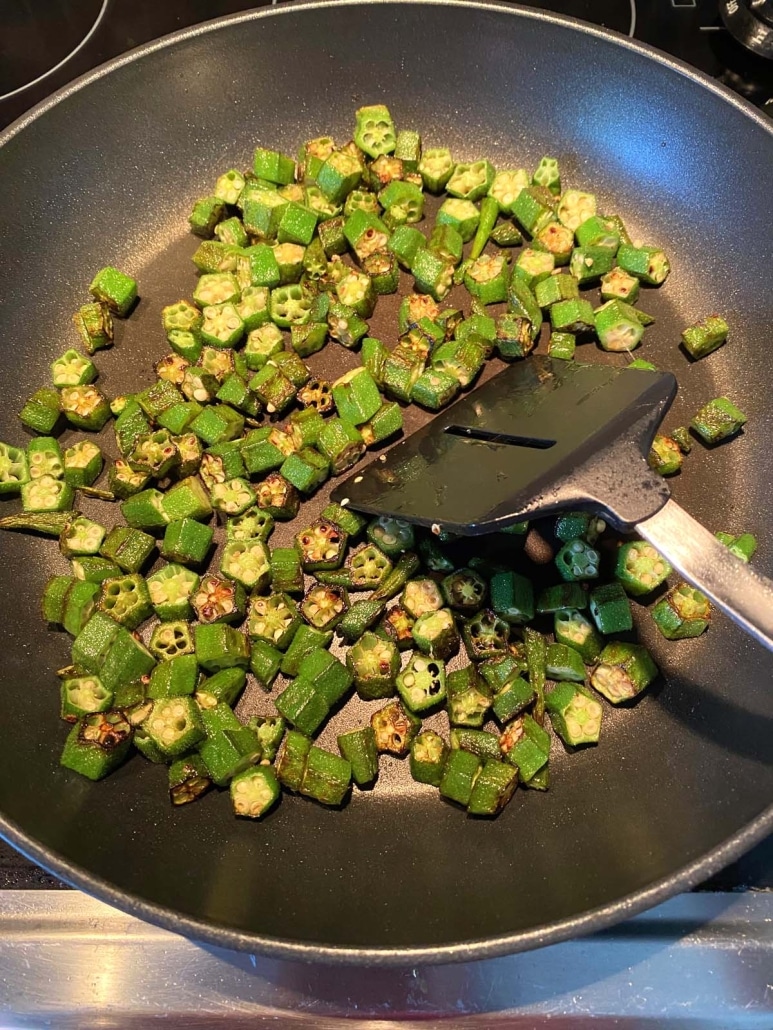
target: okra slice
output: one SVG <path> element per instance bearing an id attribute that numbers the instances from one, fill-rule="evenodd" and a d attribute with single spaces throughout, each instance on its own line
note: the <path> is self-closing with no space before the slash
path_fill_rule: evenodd
<path id="1" fill-rule="evenodd" d="M 201 583 L 197 574 L 181 565 L 172 562 L 148 577 L 147 585 L 154 611 L 161 620 L 185 621 L 193 617 L 192 600 Z"/>
<path id="2" fill-rule="evenodd" d="M 538 614 L 552 614 L 567 609 L 582 609 L 587 607 L 587 595 L 582 583 L 574 582 L 566 582 L 544 588 L 537 597 L 536 610 Z"/>
<path id="3" fill-rule="evenodd" d="M 505 729 L 500 737 L 500 748 L 507 761 L 516 766 L 521 780 L 525 783 L 532 779 L 548 763 L 550 748 L 550 736 L 527 712 L 514 720 Z"/>
<path id="4" fill-rule="evenodd" d="M 101 555 L 116 563 L 120 568 L 129 573 L 137 573 L 143 567 L 155 549 L 155 541 L 152 536 L 140 530 L 124 526 L 117 526 L 110 530 L 100 550 Z"/>
<path id="5" fill-rule="evenodd" d="M 413 779 L 418 782 L 427 783 L 437 787 L 441 781 L 448 751 L 448 746 L 440 735 L 433 731 L 428 730 L 420 733 L 412 740 L 410 747 L 410 772 Z"/>
<path id="6" fill-rule="evenodd" d="M 256 495 L 248 481 L 240 477 L 237 477 L 222 483 L 215 483 L 210 490 L 210 495 L 212 507 L 228 516 L 239 516 L 256 503 Z"/>
<path id="7" fill-rule="evenodd" d="M 555 557 L 555 564 L 561 576 L 565 581 L 573 582 L 598 578 L 600 559 L 599 553 L 580 537 L 566 542 Z"/>
<path id="8" fill-rule="evenodd" d="M 343 617 L 349 606 L 348 597 L 345 588 L 332 585 L 317 584 L 308 591 L 300 607 L 301 614 L 315 629 L 330 630 L 336 627 Z"/>
<path id="9" fill-rule="evenodd" d="M 92 780 L 99 780 L 114 770 L 128 755 L 132 738 L 132 727 L 121 710 L 109 710 L 104 712 L 86 715 L 73 727 L 68 736 L 60 760 L 61 765 Z"/>
<path id="10" fill-rule="evenodd" d="M 286 650 L 300 624 L 300 619 L 296 605 L 289 596 L 281 594 L 273 594 L 267 597 L 251 597 L 247 623 L 247 633 L 252 640 L 261 640 L 280 650 Z"/>
<path id="11" fill-rule="evenodd" d="M 561 681 L 585 682 L 586 674 L 583 659 L 579 652 L 569 645 L 561 643 L 547 644 L 546 655 L 546 676 L 552 680 Z"/>
<path id="12" fill-rule="evenodd" d="M 485 761 L 474 781 L 467 808 L 468 814 L 479 816 L 496 816 L 509 802 L 515 790 L 518 779 L 518 771 L 509 764 L 490 758 Z"/>
<path id="13" fill-rule="evenodd" d="M 232 627 L 220 622 L 199 625 L 195 627 L 194 638 L 196 656 L 200 666 L 206 671 L 215 672 L 236 666 L 247 668 L 249 661 L 249 648 L 245 635 Z"/>
<path id="14" fill-rule="evenodd" d="M 365 700 L 373 700 L 392 696 L 395 691 L 395 679 L 400 669 L 399 651 L 392 641 L 383 639 L 372 632 L 366 632 L 347 653 L 347 665 L 353 677 L 355 686 L 360 697 Z"/>
<path id="15" fill-rule="evenodd" d="M 559 221 L 574 232 L 589 218 L 596 215 L 597 207 L 596 197 L 590 193 L 575 189 L 567 189 L 562 195 L 557 207 L 556 212 Z"/>
<path id="16" fill-rule="evenodd" d="M 691 638 L 699 636 L 709 627 L 711 620 L 711 607 L 708 599 L 703 593 L 683 581 L 669 591 L 651 610 L 651 616 L 663 636 L 671 640 Z"/>
<path id="17" fill-rule="evenodd" d="M 378 775 L 378 753 L 376 747 L 375 734 L 371 726 L 367 726 L 347 732 L 338 736 L 337 741 L 341 754 L 350 764 L 354 781 L 358 786 L 363 787 L 371 785 L 376 779 Z"/>
<path id="18" fill-rule="evenodd" d="M 480 661 L 494 656 L 505 649 L 510 635 L 510 626 L 491 609 L 482 609 L 471 617 L 462 627 L 462 636 L 468 655 L 472 661 Z"/>
<path id="19" fill-rule="evenodd" d="M 254 506 L 248 509 L 239 516 L 229 518 L 226 523 L 226 539 L 231 540 L 247 540 L 255 538 L 267 541 L 274 529 L 274 519 L 270 514 Z"/>
<path id="20" fill-rule="evenodd" d="M 603 709 L 601 704 L 583 685 L 567 682 L 558 682 L 550 693 L 546 694 L 545 706 L 554 729 L 566 744 L 573 746 L 598 743 L 602 723 Z"/>
<path id="21" fill-rule="evenodd" d="M 26 427 L 38 433 L 49 434 L 55 430 L 59 422 L 61 413 L 59 392 L 52 388 L 41 388 L 31 395 L 27 400 L 19 413 L 19 419 Z"/>
<path id="22" fill-rule="evenodd" d="M 304 589 L 304 578 L 300 552 L 296 547 L 288 548 L 273 548 L 270 557 L 270 571 L 271 587 L 275 593 L 302 594 Z"/>
<path id="23" fill-rule="evenodd" d="M 250 669 L 262 690 L 269 691 L 280 670 L 282 654 L 279 650 L 262 640 L 254 640 L 251 645 L 250 660 Z"/>
<path id="24" fill-rule="evenodd" d="M 622 244 L 617 251 L 617 263 L 624 271 L 650 285 L 661 285 L 665 280 L 670 272 L 670 262 L 662 250 L 652 247 L 635 247 L 629 244 Z"/>
<path id="25" fill-rule="evenodd" d="M 190 624 L 183 621 L 174 621 L 166 623 L 161 623 L 154 627 L 148 645 L 148 649 L 155 658 L 160 661 L 168 660 L 183 654 L 192 654 L 194 650 L 193 637 Z"/>
<path id="26" fill-rule="evenodd" d="M 630 275 L 621 268 L 616 267 L 601 277 L 600 294 L 602 301 L 620 300 L 633 305 L 638 298 L 640 289 L 639 279 Z"/>
<path id="27" fill-rule="evenodd" d="M 277 710 L 295 729 L 309 736 L 315 734 L 329 715 L 330 706 L 311 681 L 299 677 L 294 680 L 280 693 L 275 702 Z"/>
<path id="28" fill-rule="evenodd" d="M 111 416 L 109 404 L 107 400 L 97 387 L 91 385 L 64 387 L 60 393 L 60 404 L 61 412 L 72 426 L 89 431 L 98 431 L 102 429 Z"/>
<path id="29" fill-rule="evenodd" d="M 198 706 L 191 697 L 172 697 L 155 701 L 149 714 L 141 725 L 144 730 L 159 750 L 167 757 L 176 758 L 189 751 L 205 737 L 204 728 Z"/>
<path id="30" fill-rule="evenodd" d="M 113 312 L 122 317 L 126 317 L 137 298 L 137 282 L 131 277 L 111 266 L 107 266 L 96 274 L 89 287 L 89 291 L 96 300 L 105 305 Z"/>
<path id="31" fill-rule="evenodd" d="M 279 799 L 280 787 L 274 771 L 270 766 L 254 766 L 238 774 L 231 779 L 229 789 L 234 813 L 238 816 L 260 819 L 270 810 Z"/>
<path id="32" fill-rule="evenodd" d="M 211 527 L 203 524 L 190 517 L 184 517 L 169 524 L 166 529 L 160 550 L 163 557 L 168 561 L 184 565 L 201 565 L 205 560 L 212 544 L 214 531 Z"/>
<path id="33" fill-rule="evenodd" d="M 442 660 L 446 660 L 452 657 L 459 649 L 459 635 L 453 615 L 448 608 L 442 608 L 437 611 L 425 613 L 416 619 L 412 629 L 413 638 L 417 649 L 424 654 Z"/>
<path id="34" fill-rule="evenodd" d="M 495 694 L 491 706 L 494 714 L 500 723 L 505 724 L 520 714 L 535 701 L 536 693 L 534 688 L 519 675 L 512 675 Z"/>
<path id="35" fill-rule="evenodd" d="M 534 593 L 532 584 L 526 577 L 511 571 L 496 572 L 490 583 L 490 604 L 496 615 L 512 625 L 521 625 L 531 621 L 534 617 Z"/>
<path id="36" fill-rule="evenodd" d="M 658 669 L 646 648 L 642 645 L 615 641 L 607 644 L 599 657 L 598 663 L 593 670 L 590 678 L 592 686 L 614 704 L 632 699 L 642 692 L 658 676 Z"/>
<path id="37" fill-rule="evenodd" d="M 151 673 L 147 691 L 147 697 L 154 700 L 193 695 L 198 681 L 198 664 L 194 654 L 185 654 L 163 661 L 156 666 Z"/>
<path id="38" fill-rule="evenodd" d="M 57 441 L 51 437 L 37 437 L 28 443 L 27 454 L 27 464 L 29 471 L 29 479 L 35 480 L 45 476 L 51 476 L 57 479 L 62 479 L 64 471 L 62 451 Z"/>
<path id="39" fill-rule="evenodd" d="M 170 800 L 173 805 L 177 806 L 195 801 L 213 786 L 205 764 L 199 755 L 190 755 L 173 762 L 169 768 L 168 780 Z"/>
<path id="40" fill-rule="evenodd" d="M 452 749 L 447 754 L 439 787 L 441 795 L 446 798 L 466 807 L 470 801 L 474 783 L 480 771 L 482 765 L 481 760 L 470 752 L 459 749 Z"/>
<path id="41" fill-rule="evenodd" d="M 113 562 L 101 557 L 93 556 L 84 556 L 72 559 L 72 571 L 75 578 L 94 583 L 99 583 L 106 579 L 120 575 L 121 569 Z"/>
<path id="42" fill-rule="evenodd" d="M 342 804 L 351 787 L 352 771 L 351 764 L 344 758 L 313 745 L 308 753 L 304 772 L 300 787 L 300 793 L 323 804 L 334 806 Z"/>
<path id="43" fill-rule="evenodd" d="M 61 716 L 63 720 L 73 723 L 85 715 L 107 711 L 111 708 L 113 701 L 113 694 L 105 688 L 97 676 L 88 675 L 64 679 L 61 686 Z"/>
<path id="44" fill-rule="evenodd" d="M 636 310 L 621 300 L 615 299 L 605 302 L 594 314 L 594 324 L 599 341 L 603 349 L 612 352 L 629 351 L 635 349 L 642 339 L 644 328 L 637 315 Z"/>
<path id="45" fill-rule="evenodd" d="M 629 631 L 633 628 L 633 624 L 630 603 L 621 583 L 615 582 L 595 587 L 590 593 L 589 606 L 591 615 L 599 631 L 606 635 L 614 633 Z"/>
<path id="46" fill-rule="evenodd" d="M 62 480 L 49 475 L 44 475 L 37 479 L 33 479 L 21 485 L 21 495 L 23 511 L 31 514 L 38 513 L 42 514 L 47 513 L 65 512 L 71 510 L 75 499 L 74 488 Z M 7 519 L 4 523 L 4 528 L 16 528 Z"/>
<path id="47" fill-rule="evenodd" d="M 276 770 L 278 778 L 282 785 L 290 790 L 299 791 L 302 782 L 308 756 L 312 743 L 308 737 L 298 731 L 290 729 L 287 733 L 276 763 Z"/>
<path id="48" fill-rule="evenodd" d="M 113 341 L 113 321 L 107 304 L 97 302 L 83 305 L 71 318 L 81 338 L 87 353 L 90 355 L 101 349 L 111 346 Z"/>
<path id="49" fill-rule="evenodd" d="M 748 533 L 744 533 L 736 535 L 718 531 L 715 535 L 734 555 L 744 562 L 748 563 L 756 552 L 758 545 L 756 537 L 752 534 Z"/>
<path id="50" fill-rule="evenodd" d="M 330 463 L 326 455 L 315 448 L 309 446 L 289 455 L 282 464 L 280 468 L 281 476 L 294 488 L 305 494 L 310 494 L 316 491 L 328 477 L 330 470 Z"/>
<path id="51" fill-rule="evenodd" d="M 322 647 L 316 646 L 300 659 L 297 669 L 299 678 L 312 683 L 318 695 L 322 697 L 330 707 L 339 704 L 351 690 L 353 679 L 352 674 L 344 664 Z M 315 643 L 321 638 L 313 638 L 311 643 Z"/>
<path id="52" fill-rule="evenodd" d="M 598 658 L 603 646 L 603 641 L 593 624 L 580 611 L 570 608 L 556 611 L 554 617 L 554 632 L 557 643 L 569 645 L 579 653 L 585 663 L 591 664 Z"/>
<path id="53" fill-rule="evenodd" d="M 69 386 L 79 386 L 91 384 L 97 376 L 96 365 L 73 348 L 66 351 L 50 365 L 53 385 L 58 388 Z"/>
<path id="54" fill-rule="evenodd" d="M 231 623 L 241 621 L 246 611 L 246 596 L 242 584 L 209 574 L 202 577 L 190 596 L 190 601 L 199 621 L 206 624 L 227 622 Z M 195 575 L 185 568 L 184 573 L 189 577 Z"/>
<path id="55" fill-rule="evenodd" d="M 102 472 L 104 461 L 102 453 L 99 447 L 91 441 L 81 441 L 64 450 L 63 457 L 64 478 L 66 482 L 75 487 L 91 486 Z"/>
<path id="56" fill-rule="evenodd" d="M 131 574 L 102 581 L 98 609 L 112 617 L 116 622 L 130 630 L 135 629 L 153 613 L 153 607 L 148 587 L 143 577 L 138 574 Z"/>
<path id="57" fill-rule="evenodd" d="M 426 578 L 409 581 L 404 588 L 401 598 L 401 605 L 415 620 L 427 613 L 436 611 L 442 608 L 444 604 L 444 600 L 440 590 L 434 580 Z"/>
<path id="58" fill-rule="evenodd" d="M 270 584 L 270 570 L 268 550 L 265 544 L 259 538 L 243 541 L 232 540 L 226 544 L 222 554 L 220 568 L 223 575 L 239 584 L 248 592 L 263 592 Z"/>
<path id="59" fill-rule="evenodd" d="M 396 678 L 397 691 L 406 707 L 415 714 L 429 710 L 445 700 L 446 694 L 444 661 L 420 654 L 414 654 L 406 667 Z"/>
<path id="60" fill-rule="evenodd" d="M 661 585 L 672 571 L 670 564 L 648 543 L 641 541 L 634 541 L 622 545 L 618 553 L 616 568 L 616 576 L 630 596 L 639 596 L 648 593 Z"/>
<path id="61" fill-rule="evenodd" d="M 421 721 L 405 709 L 399 700 L 395 700 L 371 715 L 371 726 L 375 732 L 376 747 L 378 751 L 392 754 L 398 757 L 404 757 L 409 753 L 411 742 L 421 727 Z"/>
<path id="62" fill-rule="evenodd" d="M 141 530 L 164 530 L 170 521 L 165 512 L 163 506 L 164 495 L 157 489 L 149 488 L 132 495 L 121 503 L 121 512 L 126 522 L 131 528 Z"/>
<path id="63" fill-rule="evenodd" d="M 413 647 L 413 639 L 412 630 L 415 620 L 400 604 L 392 607 L 384 616 L 378 626 L 378 634 L 395 644 L 399 652 Z"/>
<path id="64" fill-rule="evenodd" d="M 687 352 L 693 359 L 697 360 L 713 352 L 725 343 L 729 330 L 728 324 L 721 315 L 714 314 L 686 328 L 681 334 L 684 347 Z"/>
<path id="65" fill-rule="evenodd" d="M 492 701 L 492 695 L 487 685 L 480 676 L 474 666 L 467 666 L 449 673 L 446 678 L 447 706 L 450 725 L 481 728 Z"/>
<path id="66" fill-rule="evenodd" d="M 743 427 L 747 421 L 747 416 L 731 401 L 726 397 L 720 397 L 712 400 L 701 409 L 691 421 L 690 428 L 707 444 L 715 444 L 736 435 Z"/>
<path id="67" fill-rule="evenodd" d="M 84 516 L 76 516 L 68 524 L 59 538 L 59 544 L 62 554 L 68 558 L 84 555 L 92 556 L 98 554 L 106 536 L 107 530 L 102 526 Z"/>
<path id="68" fill-rule="evenodd" d="M 19 493 L 22 487 L 29 479 L 29 468 L 26 453 L 22 450 L 0 442 L 0 496 Z"/>

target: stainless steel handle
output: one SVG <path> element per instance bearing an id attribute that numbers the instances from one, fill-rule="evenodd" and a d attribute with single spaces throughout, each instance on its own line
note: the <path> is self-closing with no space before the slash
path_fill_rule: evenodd
<path id="1" fill-rule="evenodd" d="M 676 503 L 672 498 L 656 514 L 638 524 L 637 531 L 655 547 L 681 574 L 709 597 L 715 604 L 748 633 L 767 648 L 773 652 L 773 581 L 761 575 L 735 556 L 704 527 Z"/>

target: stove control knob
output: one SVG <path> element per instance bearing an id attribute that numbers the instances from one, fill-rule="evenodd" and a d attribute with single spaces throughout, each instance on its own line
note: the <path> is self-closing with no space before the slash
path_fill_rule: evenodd
<path id="1" fill-rule="evenodd" d="M 749 49 L 764 57 L 773 59 L 773 0 L 720 0 L 719 7 L 722 18 L 729 32 Z"/>

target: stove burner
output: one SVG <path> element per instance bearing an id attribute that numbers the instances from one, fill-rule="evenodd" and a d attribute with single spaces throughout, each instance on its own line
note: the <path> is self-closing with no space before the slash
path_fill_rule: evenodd
<path id="1" fill-rule="evenodd" d="M 99 26 L 107 9 L 109 0 L 79 0 L 75 5 L 63 0 L 33 0 L 33 2 L 15 6 L 3 5 L 3 33 L 0 39 L 0 101 L 10 98 L 35 85 L 59 69 L 88 44 Z"/>

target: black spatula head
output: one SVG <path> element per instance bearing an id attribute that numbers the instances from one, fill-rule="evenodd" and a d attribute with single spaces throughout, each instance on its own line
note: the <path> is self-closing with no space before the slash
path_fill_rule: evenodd
<path id="1" fill-rule="evenodd" d="M 666 483 L 649 469 L 646 460 L 655 431 L 676 394 L 676 380 L 671 374 L 597 364 L 589 365 L 537 356 L 507 368 L 333 490 L 333 499 L 374 515 L 388 515 L 469 535 L 495 531 L 520 520 L 570 506 L 604 510 L 613 525 L 625 530 L 658 511 L 669 497 Z"/>

